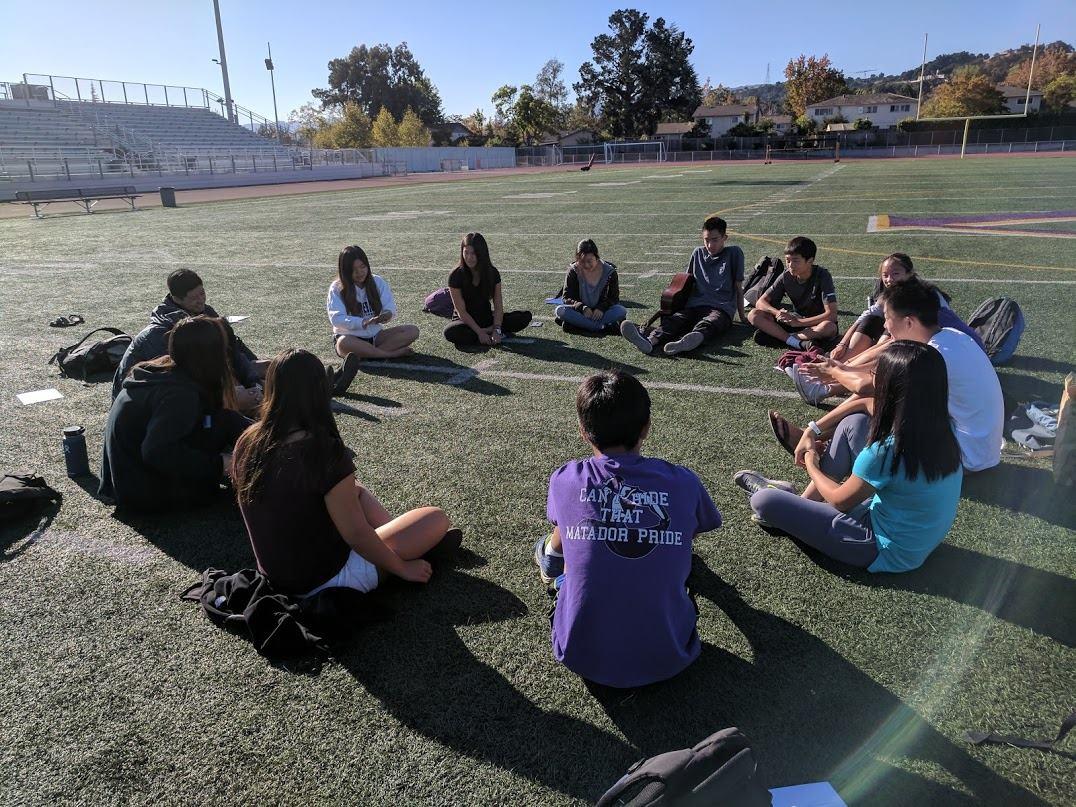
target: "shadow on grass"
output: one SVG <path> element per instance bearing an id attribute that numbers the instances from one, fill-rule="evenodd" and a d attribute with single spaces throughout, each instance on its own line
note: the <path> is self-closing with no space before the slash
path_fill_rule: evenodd
<path id="1" fill-rule="evenodd" d="M 445 367 L 444 371 L 433 372 L 423 369 L 425 365 L 417 362 L 414 367 L 388 366 L 378 361 L 364 362 L 360 367 L 360 371 L 393 378 L 401 378 L 436 384 L 443 384 L 457 373 L 464 373 L 471 369 L 467 366 L 456 362 L 438 359 L 436 367 Z M 512 390 L 481 378 L 475 375 L 458 386 L 480 395 L 503 396 L 512 395 Z M 485 353 L 489 348 L 477 347 L 459 350 L 463 353 Z M 395 401 L 388 406 L 400 406 Z"/>
<path id="2" fill-rule="evenodd" d="M 504 349 L 532 358 L 599 370 L 615 368 L 638 375 L 647 373 L 646 369 L 579 348 L 558 339 L 545 337 L 536 339 L 530 344 L 508 343 Z M 620 336 L 610 336 L 612 340 L 623 341 Z"/>
<path id="3" fill-rule="evenodd" d="M 917 713 L 819 639 L 782 618 L 753 608 L 696 556 L 691 579 L 693 590 L 723 611 L 752 646 L 751 661 L 706 643 L 697 662 L 671 681 L 633 691 L 593 690 L 610 718 L 642 754 L 649 755 L 690 746 L 723 726 L 739 726 L 753 743 L 763 778 L 770 787 L 822 780 L 831 781 L 849 804 L 902 805 L 1042 804 L 1032 793 L 1002 778 L 938 732 Z M 893 767 L 886 760 L 909 756 L 959 782 L 958 788 Z M 611 771 L 606 776 L 610 785 L 620 772 Z"/>
<path id="4" fill-rule="evenodd" d="M 1056 486 L 1050 465 L 1035 467 L 1004 462 L 994 468 L 964 476 L 962 496 L 977 502 L 1003 508 L 1019 514 L 1026 514 L 1068 529 L 1076 529 L 1076 503 Z"/>
<path id="5" fill-rule="evenodd" d="M 1063 375 L 1076 370 L 1076 365 L 1070 362 L 1057 361 L 1042 357 L 1014 355 L 1005 366 L 1012 368 L 1034 372 L 1055 372 Z"/>
<path id="6" fill-rule="evenodd" d="M 40 507 L 19 517 L 0 524 L 0 563 L 4 563 L 15 559 L 28 550 L 47 529 L 61 508 L 61 502 L 46 502 Z"/>
<path id="7" fill-rule="evenodd" d="M 1076 582 L 1064 576 L 944 543 L 936 549 L 919 569 L 897 574 L 873 574 L 841 564 L 797 541 L 797 545 L 821 568 L 867 587 L 900 590 L 944 598 L 976 608 L 999 619 L 1049 637 L 1069 647 L 1076 647 L 1076 624 L 1071 617 L 1076 611 Z"/>
<path id="8" fill-rule="evenodd" d="M 1005 397 L 1012 403 L 1036 400 L 1044 400 L 1056 403 L 1060 402 L 1062 391 L 1062 383 L 1053 383 L 1035 376 L 1019 373 L 1008 372 L 1001 367 L 998 376 Z"/>
<path id="9" fill-rule="evenodd" d="M 145 513 L 117 508 L 112 517 L 125 524 L 168 555 L 197 573 L 209 568 L 236 570 L 254 566 L 255 560 L 243 520 L 231 493 L 222 491 L 211 503 L 183 510 L 164 513 Z"/>
<path id="10" fill-rule="evenodd" d="M 572 797 L 592 800 L 636 759 L 637 752 L 619 738 L 584 721 L 540 708 L 521 694 L 513 682 L 487 663 L 477 659 L 456 628 L 515 619 L 526 614 L 528 609 L 515 595 L 494 583 L 454 571 L 436 578 L 425 591 L 401 585 L 408 602 L 400 604 L 395 622 L 367 630 L 353 650 L 339 650 L 337 658 L 375 699 L 407 728 L 444 745 L 454 752 L 500 767 Z M 556 749 L 571 749 L 570 753 L 559 753 Z"/>

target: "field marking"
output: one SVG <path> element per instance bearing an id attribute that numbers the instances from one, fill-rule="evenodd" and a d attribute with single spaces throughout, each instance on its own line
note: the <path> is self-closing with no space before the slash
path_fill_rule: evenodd
<path id="1" fill-rule="evenodd" d="M 641 184 L 642 180 L 631 180 L 629 181 L 601 182 L 599 183 L 590 183 L 588 187 L 617 187 L 637 184 Z"/>
<path id="2" fill-rule="evenodd" d="M 385 361 L 366 365 L 363 371 L 370 372 L 380 367 L 399 370 L 431 373 L 451 376 L 446 383 L 450 383 L 459 376 L 464 376 L 463 380 L 454 385 L 462 384 L 474 377 L 509 378 L 522 381 L 557 382 L 580 384 L 584 380 L 583 376 L 531 373 L 507 370 L 488 369 L 480 369 L 485 362 L 458 372 L 457 368 L 432 365 L 418 365 Z M 647 378 L 646 383 L 647 388 L 675 391 L 696 392 L 708 394 L 750 396 L 754 397 L 800 399 L 799 393 L 793 391 L 775 390 L 760 388 L 743 388 L 656 381 Z"/>
<path id="3" fill-rule="evenodd" d="M 571 191 L 549 192 L 534 192 L 510 195 L 502 196 L 501 199 L 543 199 L 574 194 L 578 192 L 572 189 Z"/>
<path id="4" fill-rule="evenodd" d="M 979 260 L 955 259 L 943 258 L 931 256 L 916 255 L 912 256 L 917 260 L 956 264 L 964 266 L 971 264 L 1002 268 L 1013 268 L 1037 270 L 1049 270 L 1069 272 L 1076 272 L 1076 267 L 1070 267 L 994 262 Z M 883 258 L 891 253 L 851 249 L 826 246 L 823 251 L 869 256 Z M 735 232 L 736 237 L 775 244 L 786 244 L 785 240 L 762 237 L 742 232 Z"/>
<path id="5" fill-rule="evenodd" d="M 943 285 L 952 282 L 963 283 L 1004 284 L 1033 284 L 1076 285 L 1076 280 L 1002 279 L 978 278 L 959 278 L 937 277 L 936 280 Z M 862 276 L 838 276 L 834 275 L 833 280 L 852 281 L 859 281 L 859 280 L 876 282 L 878 278 L 874 275 Z"/>
<path id="6" fill-rule="evenodd" d="M 409 211 L 393 211 L 377 214 L 368 214 L 349 218 L 350 221 L 380 222 L 399 221 L 408 221 L 427 216 L 440 216 L 452 214 L 454 211 L 442 210 L 413 210 Z"/>
<path id="7" fill-rule="evenodd" d="M 478 375 L 482 371 L 490 369 L 500 361 L 497 359 L 488 359 L 477 364 L 472 367 L 468 367 L 458 372 L 447 380 L 446 384 L 452 386 L 460 386 Z"/>

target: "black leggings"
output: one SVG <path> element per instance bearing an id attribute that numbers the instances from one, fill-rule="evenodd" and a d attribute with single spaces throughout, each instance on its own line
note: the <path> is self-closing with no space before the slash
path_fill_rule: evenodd
<path id="1" fill-rule="evenodd" d="M 444 331 L 444 335 L 447 340 L 458 346 L 473 346 L 479 344 L 478 335 L 467 325 L 458 318 L 454 318 Z M 531 311 L 513 311 L 504 313 L 501 328 L 503 333 L 510 335 L 522 330 L 531 322 L 532 316 Z M 493 324 L 492 320 L 485 322 L 475 319 L 480 328 L 486 328 Z"/>

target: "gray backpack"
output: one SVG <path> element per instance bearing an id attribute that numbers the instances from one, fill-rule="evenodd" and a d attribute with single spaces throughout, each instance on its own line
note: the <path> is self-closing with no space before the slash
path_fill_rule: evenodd
<path id="1" fill-rule="evenodd" d="M 770 807 L 773 798 L 758 776 L 757 765 L 747 738 L 735 727 L 718 731 L 691 748 L 661 754 L 635 763 L 623 777 L 601 797 L 596 807 L 754 807 Z"/>

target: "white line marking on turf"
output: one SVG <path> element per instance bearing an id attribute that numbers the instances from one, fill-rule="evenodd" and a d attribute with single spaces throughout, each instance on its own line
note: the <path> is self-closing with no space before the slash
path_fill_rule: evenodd
<path id="1" fill-rule="evenodd" d="M 473 366 L 465 368 L 448 379 L 446 383 L 451 386 L 460 386 L 478 375 L 481 371 L 489 369 L 498 363 L 498 359 L 488 359 Z"/>
<path id="2" fill-rule="evenodd" d="M 1005 279 L 981 278 L 952 278 L 934 275 L 934 279 L 942 285 L 953 282 L 962 283 L 1001 284 L 1043 284 L 1072 285 L 1076 284 L 1076 280 Z M 875 274 L 870 276 L 833 276 L 833 280 L 859 280 L 876 282 L 878 278 Z"/>
<path id="3" fill-rule="evenodd" d="M 367 372 L 374 370 L 379 367 L 409 371 L 426 372 L 451 376 L 446 383 L 452 384 L 456 378 L 463 377 L 461 381 L 455 382 L 454 386 L 464 383 L 471 378 L 480 375 L 495 378 L 509 378 L 526 381 L 559 382 L 579 384 L 585 379 L 581 376 L 531 373 L 483 368 L 484 362 L 460 372 L 453 367 L 408 364 L 391 362 L 379 362 L 375 365 L 371 363 L 364 368 Z M 651 389 L 658 389 L 713 394 L 776 398 L 799 399 L 799 394 L 793 391 L 775 390 L 759 388 L 741 388 L 657 381 L 647 379 L 646 386 Z"/>

